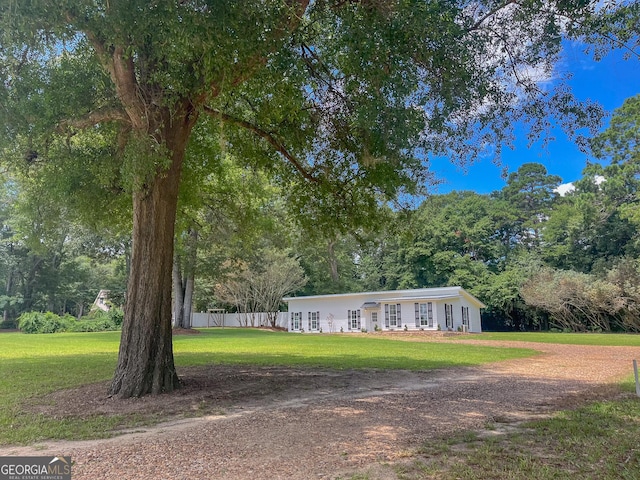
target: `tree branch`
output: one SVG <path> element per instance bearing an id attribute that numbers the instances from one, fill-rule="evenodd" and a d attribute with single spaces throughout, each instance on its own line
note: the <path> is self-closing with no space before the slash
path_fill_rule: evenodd
<path id="1" fill-rule="evenodd" d="M 133 127 L 139 130 L 144 130 L 147 125 L 145 118 L 145 108 L 138 96 L 138 85 L 135 74 L 135 69 L 133 57 L 124 55 L 124 48 L 120 46 L 107 45 L 93 30 L 79 26 L 81 30 L 92 45 L 102 66 L 109 74 L 115 87 L 117 95 Z M 68 10 L 65 15 L 70 23 L 77 23 L 77 16 Z"/>
<path id="2" fill-rule="evenodd" d="M 63 120 L 58 124 L 57 129 L 62 130 L 68 127 L 81 129 L 90 127 L 101 123 L 113 121 L 127 123 L 131 122 L 125 111 L 118 108 L 104 108 L 91 112 L 83 117 L 72 119 Z"/>
<path id="3" fill-rule="evenodd" d="M 250 131 L 262 138 L 274 147 L 276 151 L 280 153 L 305 179 L 313 183 L 320 183 L 319 179 L 315 177 L 305 169 L 300 161 L 293 156 L 279 140 L 271 133 L 264 130 L 258 126 L 244 120 L 232 116 L 204 105 L 204 112 L 225 122 L 234 124 Z"/>
<path id="4" fill-rule="evenodd" d="M 516 4 L 519 5 L 519 4 L 516 0 L 512 0 L 504 3 L 505 4 L 498 5 L 494 8 L 489 10 L 483 15 L 472 25 L 466 29 L 467 33 L 472 32 L 480 28 L 485 21 L 489 18 L 508 7 L 508 6 Z"/>
<path id="5" fill-rule="evenodd" d="M 487 29 L 497 38 L 501 41 L 508 58 L 507 64 L 513 75 L 516 81 L 516 83 L 527 91 L 532 90 L 539 94 L 545 93 L 537 86 L 536 80 L 529 78 L 523 79 L 517 69 L 518 63 L 511 51 L 508 40 L 503 35 L 491 28 Z"/>
<path id="6" fill-rule="evenodd" d="M 110 71 L 116 90 L 117 95 L 129 117 L 135 129 L 139 131 L 144 131 L 148 125 L 145 119 L 145 109 L 138 96 L 138 83 L 136 79 L 133 57 L 125 55 L 124 48 L 120 46 L 115 46 L 112 56 L 112 70 Z"/>

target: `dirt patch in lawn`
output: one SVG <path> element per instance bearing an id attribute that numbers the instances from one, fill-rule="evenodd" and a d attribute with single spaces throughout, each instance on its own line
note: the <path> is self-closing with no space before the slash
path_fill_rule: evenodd
<path id="1" fill-rule="evenodd" d="M 181 328 L 173 328 L 172 331 L 172 335 L 198 335 L 202 333 L 199 330 L 191 328 L 187 329 Z"/>
<path id="2" fill-rule="evenodd" d="M 242 409 L 262 407 L 273 404 L 292 404 L 303 401 L 312 394 L 324 397 L 337 397 L 358 392 L 390 388 L 401 389 L 434 379 L 435 372 L 382 371 L 376 370 L 333 370 L 305 368 L 240 366 L 236 365 L 209 365 L 178 369 L 182 387 L 173 392 L 156 396 L 124 399 L 107 396 L 109 382 L 101 382 L 33 398 L 26 407 L 30 411 L 56 418 L 85 418 L 97 415 L 115 415 L 134 416 L 141 421 L 162 418 L 179 418 L 227 413 Z"/>
<path id="3" fill-rule="evenodd" d="M 182 388 L 167 394 L 126 399 L 108 396 L 110 383 L 107 381 L 56 392 L 31 399 L 25 407 L 29 411 L 42 414 L 55 418 L 85 418 L 98 415 L 119 415 L 130 416 L 143 423 L 157 419 L 182 418 L 215 414 L 283 402 L 293 402 L 297 399 L 304 398 L 313 392 L 322 396 L 337 396 L 355 392 L 388 388 L 407 388 L 439 378 L 443 371 L 416 372 L 379 370 L 333 370 L 313 368 L 267 367 L 228 365 L 207 365 L 205 366 L 178 368 Z M 468 338 L 466 334 L 454 332 L 376 332 L 371 335 L 386 336 L 409 341 L 444 341 Z M 173 335 L 196 335 L 202 333 L 195 329 L 173 328 Z"/>

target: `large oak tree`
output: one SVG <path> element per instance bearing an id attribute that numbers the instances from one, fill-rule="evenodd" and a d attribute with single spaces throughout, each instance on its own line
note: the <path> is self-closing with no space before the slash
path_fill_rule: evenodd
<path id="1" fill-rule="evenodd" d="M 534 134 L 549 126 L 549 118 L 563 118 L 571 130 L 594 121 L 599 109 L 577 104 L 562 85 L 554 90 L 541 89 L 538 81 L 550 78 L 564 37 L 603 31 L 602 39 L 616 43 L 616 29 L 627 26 L 625 16 L 614 10 L 593 11 L 600 2 L 563 0 L 485 1 L 455 0 L 266 0 L 250 2 L 215 0 L 19 0 L 0 4 L 0 96 L 3 158 L 33 174 L 55 183 L 72 171 L 98 172 L 99 186 L 87 200 L 97 214 L 106 214 L 111 196 L 131 194 L 133 207 L 133 243 L 122 338 L 111 394 L 126 397 L 174 390 L 179 384 L 173 360 L 171 333 L 171 292 L 174 227 L 178 194 L 185 161 L 211 162 L 227 151 L 278 178 L 286 188 L 288 203 L 299 212 L 302 226 L 346 231 L 375 221 L 375 207 L 404 193 L 414 193 L 426 178 L 428 155 L 448 154 L 462 163 L 511 141 L 515 122 L 528 120 Z M 188 152 L 203 137 L 210 144 L 211 156 L 189 156 Z M 71 203 L 85 184 L 76 174 L 77 184 L 65 185 Z M 201 124 L 209 135 L 191 135 Z"/>

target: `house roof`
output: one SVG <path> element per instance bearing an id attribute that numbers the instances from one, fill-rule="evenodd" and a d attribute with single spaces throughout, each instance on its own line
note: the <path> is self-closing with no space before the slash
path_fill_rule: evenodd
<path id="1" fill-rule="evenodd" d="M 325 295 L 318 295 L 295 297 L 287 297 L 283 298 L 284 301 L 303 300 L 316 300 L 336 298 L 357 297 L 364 297 L 364 304 L 362 308 L 375 308 L 375 304 L 384 301 L 400 301 L 423 300 L 440 300 L 463 297 L 479 308 L 486 308 L 486 305 L 461 287 L 457 286 L 445 287 L 427 288 L 403 290 L 394 290 L 370 292 L 363 292 Z"/>
<path id="2" fill-rule="evenodd" d="M 405 296 L 389 298 L 383 299 L 386 301 L 391 301 L 414 300 L 441 300 L 446 299 L 457 298 L 461 295 L 451 294 L 453 295 L 425 295 L 409 296 Z"/>

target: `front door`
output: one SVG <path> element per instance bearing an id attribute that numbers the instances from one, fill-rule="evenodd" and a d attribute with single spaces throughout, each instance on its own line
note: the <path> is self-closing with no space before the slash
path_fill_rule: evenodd
<path id="1" fill-rule="evenodd" d="M 367 327 L 368 331 L 375 331 L 381 328 L 379 324 L 379 312 L 376 310 L 374 310 L 370 312 L 369 319 Z"/>

